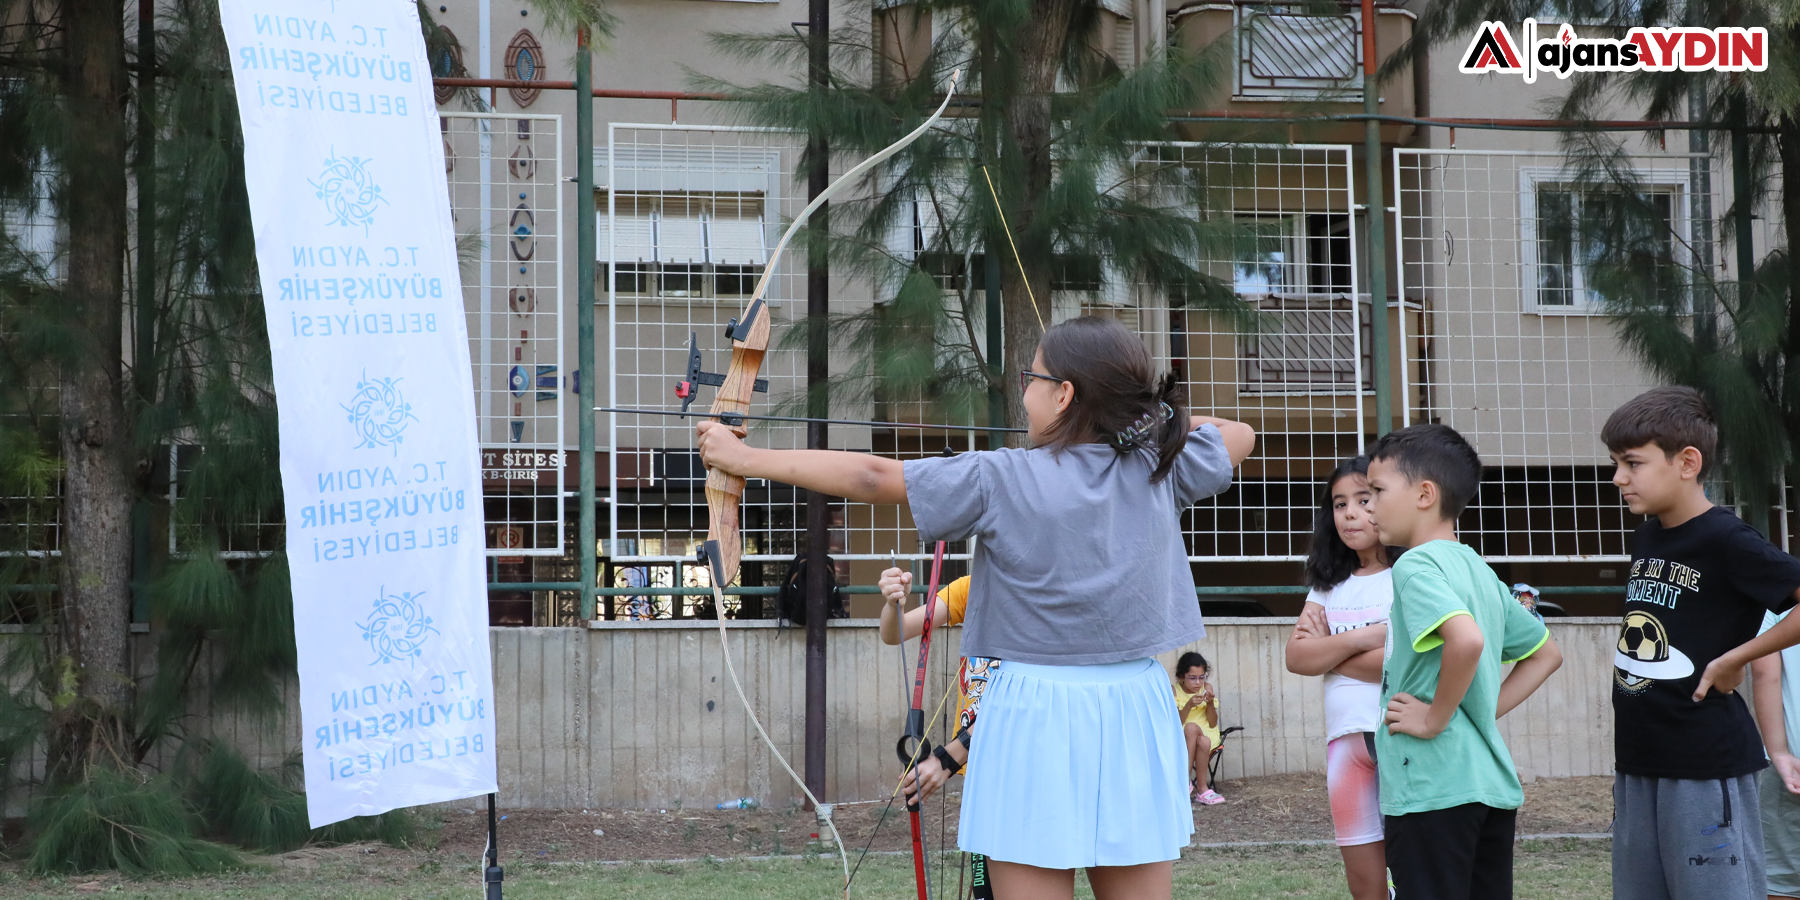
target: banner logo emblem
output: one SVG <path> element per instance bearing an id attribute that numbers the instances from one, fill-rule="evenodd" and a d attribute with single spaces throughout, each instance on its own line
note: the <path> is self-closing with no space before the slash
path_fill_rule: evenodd
<path id="1" fill-rule="evenodd" d="M 405 592 L 389 595 L 382 586 L 366 623 L 358 625 L 376 655 L 370 666 L 404 660 L 409 662 L 421 655 L 423 646 L 430 636 L 439 633 L 417 599 L 422 593 Z"/>
<path id="2" fill-rule="evenodd" d="M 1494 71 L 1520 71 L 1523 67 L 1505 26 L 1498 22 L 1487 22 L 1482 25 L 1463 58 L 1458 70 L 1466 74 L 1476 74 Z"/>
<path id="3" fill-rule="evenodd" d="M 394 446 L 396 454 L 409 422 L 418 420 L 397 386 L 399 378 L 369 379 L 365 373 L 357 385 L 356 393 L 351 402 L 342 406 L 361 440 L 354 449 L 374 448 L 386 446 Z"/>
<path id="4" fill-rule="evenodd" d="M 373 220 L 377 205 L 388 203 L 366 166 L 371 160 L 350 156 L 337 156 L 334 151 L 324 162 L 319 179 L 309 181 L 334 217 L 328 224 L 353 227 L 362 226 L 366 233 Z"/>

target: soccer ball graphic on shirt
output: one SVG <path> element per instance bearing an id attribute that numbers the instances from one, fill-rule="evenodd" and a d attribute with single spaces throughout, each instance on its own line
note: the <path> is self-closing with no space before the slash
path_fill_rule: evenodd
<path id="1" fill-rule="evenodd" d="M 1646 689 L 1657 680 L 1679 679 L 1692 675 L 1694 668 L 1691 660 L 1670 642 L 1666 628 L 1655 616 L 1643 611 L 1634 611 L 1626 614 L 1615 654 L 1615 683 L 1619 689 L 1628 693 L 1638 693 Z"/>

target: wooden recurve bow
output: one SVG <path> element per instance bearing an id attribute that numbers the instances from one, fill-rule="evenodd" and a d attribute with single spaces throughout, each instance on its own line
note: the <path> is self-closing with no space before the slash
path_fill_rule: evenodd
<path id="1" fill-rule="evenodd" d="M 926 133 L 940 119 L 952 100 L 961 70 L 952 73 L 944 100 L 933 114 L 906 136 L 852 167 L 820 193 L 795 217 L 774 247 L 741 317 L 730 320 L 725 333 L 732 341 L 732 358 L 709 414 L 742 438 L 747 437 L 747 414 L 762 362 L 769 346 L 770 314 L 764 299 L 782 253 L 813 213 L 843 188 Z M 705 489 L 709 511 L 709 532 L 702 551 L 712 574 L 712 588 L 725 668 L 747 714 L 770 752 L 816 809 L 822 806 L 767 733 L 748 700 L 732 662 L 726 630 L 724 590 L 737 576 L 742 553 L 741 506 L 746 479 L 714 469 L 708 472 Z M 847 855 L 834 823 L 827 817 L 844 871 L 844 895 L 848 897 L 851 878 Z"/>

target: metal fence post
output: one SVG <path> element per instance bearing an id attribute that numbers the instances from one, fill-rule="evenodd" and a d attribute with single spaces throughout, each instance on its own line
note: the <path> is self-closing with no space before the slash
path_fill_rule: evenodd
<path id="1" fill-rule="evenodd" d="M 596 439 L 592 397 L 597 394 L 595 335 L 595 287 L 596 225 L 593 204 L 594 193 L 592 65 L 590 36 L 584 28 L 577 34 L 576 85 L 576 199 L 578 274 L 577 282 L 578 368 L 583 392 L 580 400 L 578 477 L 580 503 L 577 548 L 581 587 L 580 614 L 582 622 L 594 619 L 596 595 Z"/>

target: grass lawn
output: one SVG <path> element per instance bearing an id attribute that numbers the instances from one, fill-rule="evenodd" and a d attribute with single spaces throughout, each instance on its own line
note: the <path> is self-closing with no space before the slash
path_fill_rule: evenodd
<path id="1" fill-rule="evenodd" d="M 271 865 L 208 879 L 126 880 L 115 875 L 28 880 L 13 867 L 0 871 L 0 896 L 8 898 L 104 897 L 143 900 L 299 900 L 306 897 L 339 900 L 418 900 L 478 897 L 480 888 L 472 859 L 384 850 L 371 855 L 329 854 L 303 864 Z M 549 864 L 514 859 L 507 866 L 505 895 L 513 900 L 597 900 L 623 897 L 650 900 L 753 898 L 820 900 L 837 896 L 841 875 L 834 857 L 812 859 L 613 865 Z M 1329 847 L 1273 848 L 1193 851 L 1176 867 L 1176 898 L 1230 897 L 1239 900 L 1283 898 L 1341 898 L 1345 894 L 1336 850 Z M 1602 840 L 1520 843 L 1516 857 L 1516 895 L 1537 900 L 1570 900 L 1610 896 L 1610 843 Z M 914 891 L 909 858 L 872 855 L 857 874 L 852 896 L 868 898 L 910 897 Z M 954 900 L 956 877 L 952 870 L 943 896 Z M 1078 878 L 1078 897 L 1091 896 Z"/>

